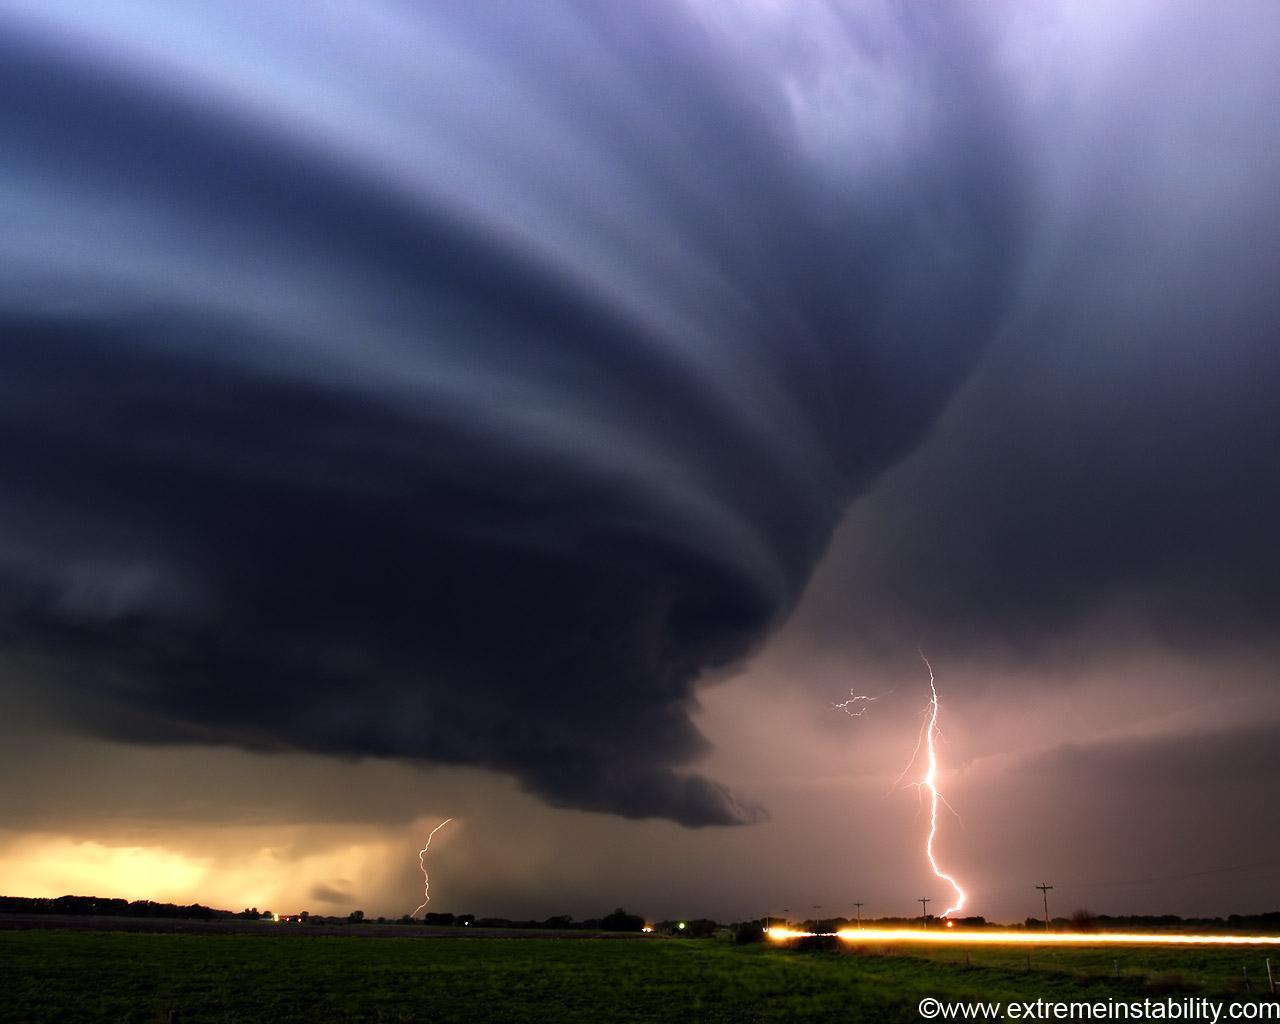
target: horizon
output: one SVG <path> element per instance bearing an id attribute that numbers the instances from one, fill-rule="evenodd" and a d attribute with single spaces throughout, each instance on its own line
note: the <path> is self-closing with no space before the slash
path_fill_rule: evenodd
<path id="1" fill-rule="evenodd" d="M 53 903 L 70 900 L 166 907 L 176 910 L 202 910 L 236 919 L 254 912 L 257 920 L 308 917 L 313 920 L 422 925 L 430 926 L 455 924 L 466 918 L 483 929 L 485 921 L 547 925 L 553 921 L 568 921 L 566 928 L 600 920 L 612 911 L 601 911 L 598 917 L 552 914 L 541 917 L 509 916 L 496 912 L 429 910 L 398 915 L 366 914 L 362 906 L 332 913 L 313 913 L 306 907 L 284 910 L 247 905 L 238 911 L 199 902 L 183 903 L 145 898 L 66 893 L 56 896 L 34 896 L 0 893 L 0 914 L 21 913 L 4 906 L 6 900 Z M 865 914 L 861 916 L 842 914 L 797 916 L 784 914 L 731 915 L 722 919 L 695 914 L 667 915 L 639 915 L 644 921 L 712 921 L 720 925 L 754 921 L 777 921 L 778 925 L 840 922 L 863 925 L 920 923 L 926 930 L 931 925 L 1015 929 L 1045 929 L 1044 919 L 1031 914 L 1020 920 L 998 922 L 977 914 L 954 917 L 892 914 Z M 1280 932 L 1280 909 L 1221 913 L 1202 916 L 1186 916 L 1168 913 L 1144 914 L 1115 914 L 1078 906 L 1067 914 L 1051 914 L 1050 922 L 1069 924 L 1080 934 L 1091 934 L 1102 921 L 1160 923 L 1226 923 L 1238 920 L 1258 924 L 1264 919 L 1274 919 L 1275 928 Z M 82 916 L 82 911 L 65 911 L 49 916 Z M 430 918 L 451 918 L 449 922 L 426 920 Z M 626 910 L 625 906 L 617 905 L 614 910 Z"/>

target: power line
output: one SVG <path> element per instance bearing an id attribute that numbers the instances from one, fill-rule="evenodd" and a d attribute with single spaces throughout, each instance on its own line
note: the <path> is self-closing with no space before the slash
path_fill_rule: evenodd
<path id="1" fill-rule="evenodd" d="M 1239 872 L 1280 868 L 1280 860 L 1274 859 L 1245 864 L 1207 868 L 1184 872 L 1138 878 L 1075 882 L 1058 882 L 1055 887 L 1073 890 L 1116 887 L 1157 883 Z M 1010 895 L 1026 891 L 1019 886 L 984 890 L 988 896 Z"/>
<path id="2" fill-rule="evenodd" d="M 1044 903 L 1045 923 L 1046 931 L 1050 930 L 1051 926 L 1047 900 L 1047 893 L 1055 887 L 1047 883 L 1042 883 L 1034 887 L 1042 892 Z"/>

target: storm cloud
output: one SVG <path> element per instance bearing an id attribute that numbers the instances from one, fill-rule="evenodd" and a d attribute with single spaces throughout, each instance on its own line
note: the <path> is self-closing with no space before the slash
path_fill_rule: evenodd
<path id="1" fill-rule="evenodd" d="M 682 770 L 707 748 L 692 720 L 695 681 L 749 653 L 794 606 L 844 507 L 923 437 L 1012 309 L 1027 215 L 1021 138 L 985 31 L 948 7 L 758 12 L 737 21 L 696 5 L 547 4 L 490 10 L 139 5 L 108 14 L 61 4 L 7 8 L 0 26 L 0 124 L 5 134 L 6 230 L 0 240 L 0 638 L 25 661 L 29 692 L 83 730 L 135 742 L 204 743 L 474 765 L 503 771 L 552 804 L 699 825 L 752 821 L 762 813 L 714 781 Z"/>
<path id="2" fill-rule="evenodd" d="M 1280 146 L 1267 114 L 1280 99 L 1280 76 L 1271 55 L 1280 38 L 1280 17 L 1267 5 L 1243 4 L 1222 20 L 1193 6 L 1123 5 L 1123 18 L 1057 16 L 1040 35 L 1023 25 L 1010 34 L 1041 63 L 1027 73 L 1029 114 L 1041 123 L 1034 163 L 1038 188 L 1024 275 L 1001 332 L 931 438 L 854 510 L 806 607 L 808 637 L 893 654 L 923 642 L 933 649 L 983 658 L 998 650 L 1025 668 L 1037 660 L 1154 642 L 1194 654 L 1274 647 L 1274 626 L 1280 611 L 1280 478 L 1275 457 L 1280 447 L 1280 292 Z"/>

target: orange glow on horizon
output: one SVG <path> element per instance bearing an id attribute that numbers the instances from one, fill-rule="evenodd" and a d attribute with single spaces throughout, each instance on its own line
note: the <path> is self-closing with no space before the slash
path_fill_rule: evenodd
<path id="1" fill-rule="evenodd" d="M 347 829 L 288 826 L 253 826 L 244 828 L 182 829 L 154 844 L 141 837 L 118 843 L 47 833 L 31 833 L 0 843 L 0 878 L 4 878 L 5 895 L 52 898 L 70 894 L 185 904 L 196 903 L 233 911 L 252 906 L 288 913 L 315 906 L 314 886 L 348 878 L 360 878 L 381 891 L 390 887 L 383 880 L 394 877 L 403 860 L 403 842 L 353 842 Z M 360 905 L 363 895 L 357 891 L 350 904 L 338 903 L 333 910 L 344 913 Z"/>
<path id="2" fill-rule="evenodd" d="M 68 893 L 104 894 L 127 899 L 176 900 L 197 888 L 209 873 L 210 860 L 167 849 L 133 845 L 109 845 L 95 841 L 58 837 L 29 837 L 15 845 L 14 856 L 0 856 L 7 888 L 16 894 L 56 897 Z"/>

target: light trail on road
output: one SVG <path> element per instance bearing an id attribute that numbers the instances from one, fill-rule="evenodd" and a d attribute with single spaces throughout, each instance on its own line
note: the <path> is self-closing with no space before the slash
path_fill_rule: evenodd
<path id="1" fill-rule="evenodd" d="M 1017 945 L 1040 946 L 1065 945 L 1081 946 L 1104 945 L 1129 945 L 1280 946 L 1280 935 L 1238 935 L 1194 933 L 1170 933 L 1011 931 L 994 929 L 974 930 L 943 928 L 936 930 L 896 928 L 841 929 L 834 932 L 813 932 L 773 926 L 765 931 L 771 940 L 780 942 L 811 937 L 835 937 L 849 943 L 896 943 L 942 945 Z"/>

